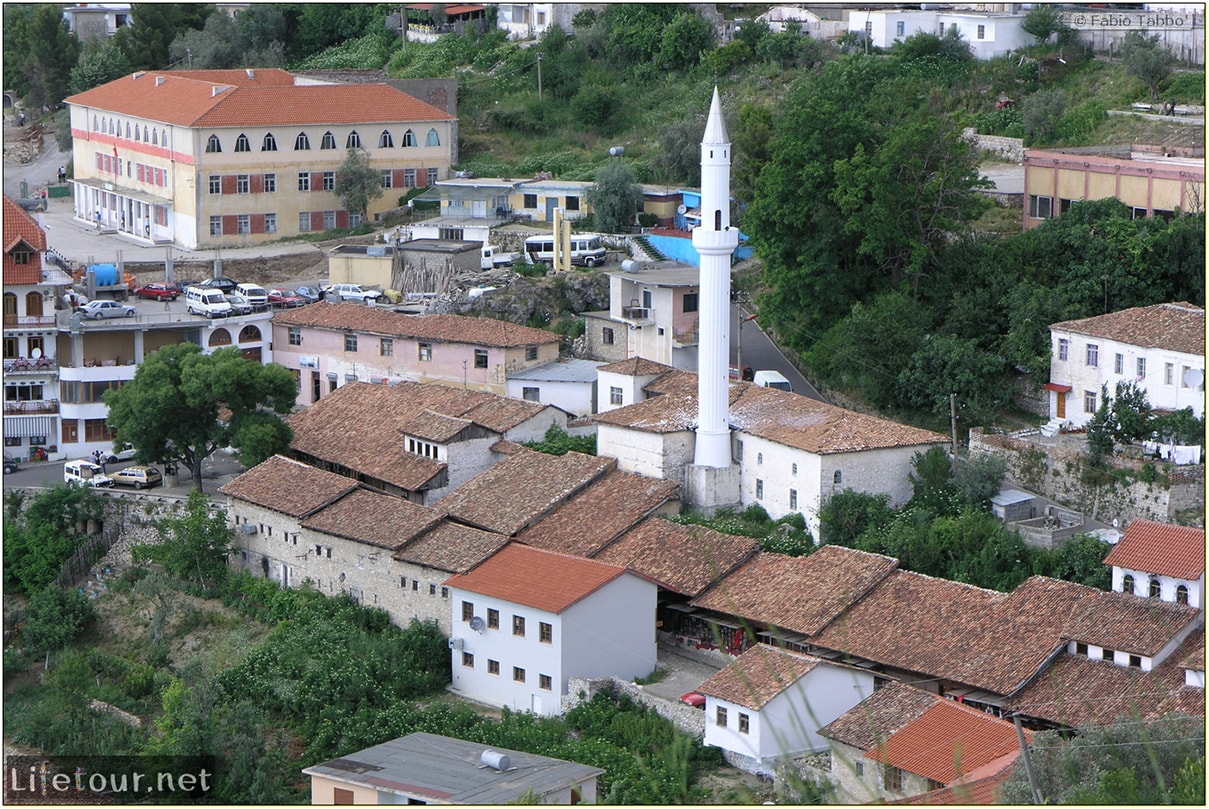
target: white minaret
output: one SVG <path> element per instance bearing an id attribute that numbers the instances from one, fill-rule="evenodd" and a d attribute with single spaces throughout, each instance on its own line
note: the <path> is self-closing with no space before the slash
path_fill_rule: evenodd
<path id="1" fill-rule="evenodd" d="M 731 148 L 725 126 L 718 92 L 715 86 L 701 147 L 701 224 L 692 231 L 692 242 L 700 256 L 700 279 L 698 363 L 698 421 L 695 444 L 694 466 L 725 469 L 731 465 L 730 429 L 728 420 L 730 291 L 731 256 L 738 243 L 738 231 L 729 226 Z"/>

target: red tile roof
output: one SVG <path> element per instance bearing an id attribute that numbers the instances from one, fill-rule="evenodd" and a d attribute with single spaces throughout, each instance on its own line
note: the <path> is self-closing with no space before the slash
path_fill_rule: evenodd
<path id="1" fill-rule="evenodd" d="M 248 470 L 220 488 L 220 492 L 232 498 L 241 500 L 295 517 L 302 517 L 334 502 L 357 488 L 358 484 L 352 480 L 282 456 L 277 455 Z"/>
<path id="2" fill-rule="evenodd" d="M 871 750 L 888 739 L 894 733 L 926 712 L 939 697 L 922 689 L 899 682 L 892 681 L 820 730 L 820 735 L 837 742 L 865 751 Z"/>
<path id="3" fill-rule="evenodd" d="M 453 118 L 448 113 L 384 84 L 294 85 L 292 76 L 277 70 L 257 70 L 253 80 L 243 71 L 156 71 L 138 72 L 64 99 L 68 103 L 180 126 L 213 128 L 245 126 L 249 127 L 443 121 Z"/>
<path id="4" fill-rule="evenodd" d="M 301 523 L 303 527 L 314 530 L 391 550 L 395 550 L 436 524 L 441 518 L 441 514 L 435 510 L 409 501 L 403 498 L 364 490 L 355 490 L 334 503 L 313 514 Z"/>
<path id="5" fill-rule="evenodd" d="M 1146 348 L 1158 348 L 1185 353 L 1203 355 L 1205 351 L 1205 309 L 1186 302 L 1178 302 L 1131 308 L 1094 317 L 1057 323 L 1050 325 L 1051 331 L 1062 331 L 1110 340 Z"/>
<path id="6" fill-rule="evenodd" d="M 495 553 L 509 541 L 507 537 L 497 534 L 442 520 L 432 528 L 394 553 L 391 558 L 404 562 L 451 573 L 462 573 L 472 569 Z"/>
<path id="7" fill-rule="evenodd" d="M 597 370 L 613 373 L 632 376 L 653 376 L 675 370 L 672 366 L 666 365 L 638 356 L 600 366 Z"/>
<path id="8" fill-rule="evenodd" d="M 589 484 L 615 468 L 616 460 L 571 452 L 558 456 L 528 450 L 508 457 L 443 498 L 438 505 L 441 510 L 457 521 L 510 537 L 537 521 Z"/>
<path id="9" fill-rule="evenodd" d="M 3 237 L 4 247 L 3 270 L 3 284 L 8 285 L 32 285 L 43 281 L 41 255 L 47 248 L 45 233 L 32 216 L 7 195 L 3 196 Z M 12 256 L 12 251 L 22 243 L 26 244 L 35 254 L 27 264 L 16 264 Z"/>
<path id="10" fill-rule="evenodd" d="M 1001 796 L 1001 790 L 1004 783 L 1012 774 L 1020 753 L 1016 750 L 969 772 L 958 778 L 952 785 L 913 796 L 890 803 L 905 804 L 944 805 L 991 805 L 1003 803 Z"/>
<path id="11" fill-rule="evenodd" d="M 325 301 L 276 313 L 273 319 L 274 325 L 295 326 L 338 330 L 351 329 L 356 332 L 440 342 L 459 343 L 498 347 L 510 347 L 561 342 L 561 336 L 555 333 L 485 317 L 469 317 L 450 314 L 409 315 L 356 303 L 333 303 Z"/>
<path id="12" fill-rule="evenodd" d="M 518 541 L 531 546 L 572 555 L 590 557 L 655 511 L 673 502 L 678 512 L 678 485 L 667 481 L 614 470 L 592 483 L 577 495 L 556 508 L 538 522 L 518 534 Z"/>
<path id="13" fill-rule="evenodd" d="M 960 777 L 1019 750 L 1019 739 L 1013 723 L 942 697 L 934 697 L 932 705 L 921 715 L 890 735 L 887 739 L 865 754 L 869 758 L 945 784 L 951 784 Z M 1026 738 L 1031 737 L 1031 732 L 1026 731 Z"/>
<path id="14" fill-rule="evenodd" d="M 426 410 L 455 418 L 462 418 L 502 435 L 546 410 L 546 405 L 479 392 L 436 385 L 407 382 L 389 386 L 355 382 L 343 385 L 289 420 L 295 436 L 290 448 L 298 454 L 352 470 L 410 491 L 419 491 L 446 467 L 443 462 L 406 452 L 403 448 L 403 428 Z"/>
<path id="15" fill-rule="evenodd" d="M 691 597 L 697 596 L 715 584 L 758 550 L 758 540 L 721 533 L 702 526 L 680 525 L 653 515 L 593 556 L 597 560 L 624 566 L 655 581 L 665 589 Z"/>
<path id="16" fill-rule="evenodd" d="M 842 409 L 801 395 L 737 381 L 729 387 L 729 424 L 735 429 L 791 447 L 817 454 L 827 454 L 943 443 L 949 439 L 937 433 Z M 648 394 L 658 394 L 644 401 L 597 415 L 596 422 L 649 432 L 666 433 L 690 430 L 697 425 L 697 375 L 689 372 L 665 373 L 645 388 Z"/>
<path id="17" fill-rule="evenodd" d="M 1104 564 L 1192 581 L 1199 579 L 1205 573 L 1205 532 L 1203 528 L 1199 529 L 1161 523 L 1143 519 L 1135 519 L 1129 525 L 1124 536 L 1104 560 Z"/>
<path id="18" fill-rule="evenodd" d="M 470 572 L 452 576 L 445 582 L 447 586 L 553 613 L 560 613 L 626 573 L 625 568 L 576 557 L 553 553 L 515 543 L 511 543 Z"/>
<path id="19" fill-rule="evenodd" d="M 693 601 L 693 605 L 798 633 L 813 635 L 821 631 L 894 571 L 898 562 L 892 558 L 826 544 L 808 557 L 794 557 L 773 553 L 759 553 L 705 594 Z"/>
<path id="20" fill-rule="evenodd" d="M 696 690 L 701 694 L 718 698 L 757 711 L 761 710 L 774 698 L 786 690 L 822 662 L 819 658 L 798 654 L 763 644 L 757 644 L 746 651 L 728 665 L 704 681 Z"/>

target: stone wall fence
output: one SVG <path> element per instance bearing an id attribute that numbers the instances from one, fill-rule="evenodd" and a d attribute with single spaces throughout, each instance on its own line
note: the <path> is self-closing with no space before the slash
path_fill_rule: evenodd
<path id="1" fill-rule="evenodd" d="M 1023 139 L 980 134 L 971 126 L 962 131 L 962 138 L 973 142 L 977 148 L 1007 162 L 1019 164 L 1023 162 L 1024 154 Z"/>

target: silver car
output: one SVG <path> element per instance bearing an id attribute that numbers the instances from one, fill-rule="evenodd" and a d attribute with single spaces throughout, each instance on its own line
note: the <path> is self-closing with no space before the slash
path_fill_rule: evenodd
<path id="1" fill-rule="evenodd" d="M 232 310 L 232 314 L 237 315 L 248 314 L 252 312 L 254 307 L 244 295 L 237 292 L 225 294 L 226 300 L 230 303 Z"/>
<path id="2" fill-rule="evenodd" d="M 93 300 L 79 307 L 78 311 L 85 319 L 94 319 L 128 317 L 132 317 L 137 313 L 134 306 L 123 304 L 110 300 Z"/>

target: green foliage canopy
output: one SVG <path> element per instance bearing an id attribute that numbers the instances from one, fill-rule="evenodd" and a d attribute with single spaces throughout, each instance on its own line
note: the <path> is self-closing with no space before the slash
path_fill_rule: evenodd
<path id="1" fill-rule="evenodd" d="M 170 575 L 205 588 L 214 587 L 222 583 L 228 572 L 226 557 L 232 542 L 232 530 L 223 511 L 211 512 L 209 498 L 195 489 L 190 494 L 183 517 L 162 517 L 157 526 L 160 539 L 159 543 L 134 546 L 133 557 L 137 563 L 148 559 L 160 563 Z"/>
<path id="2" fill-rule="evenodd" d="M 1126 35 L 1120 46 L 1120 57 L 1127 73 L 1141 79 L 1150 90 L 1151 98 L 1157 98 L 1159 84 L 1170 75 L 1176 61 L 1176 57 L 1161 40 L 1160 34 L 1148 35 L 1136 30 L 1131 30 Z"/>
<path id="3" fill-rule="evenodd" d="M 642 202 L 643 196 L 641 187 L 637 182 L 632 170 L 624 159 L 616 158 L 606 163 L 597 173 L 596 182 L 587 189 L 586 196 L 592 207 L 596 226 L 599 230 L 612 233 L 621 231 L 630 225 Z"/>
<path id="4" fill-rule="evenodd" d="M 382 195 L 383 190 L 380 172 L 371 163 L 367 152 L 361 148 L 350 148 L 337 171 L 334 189 L 347 211 L 365 216 L 369 203 Z"/>

